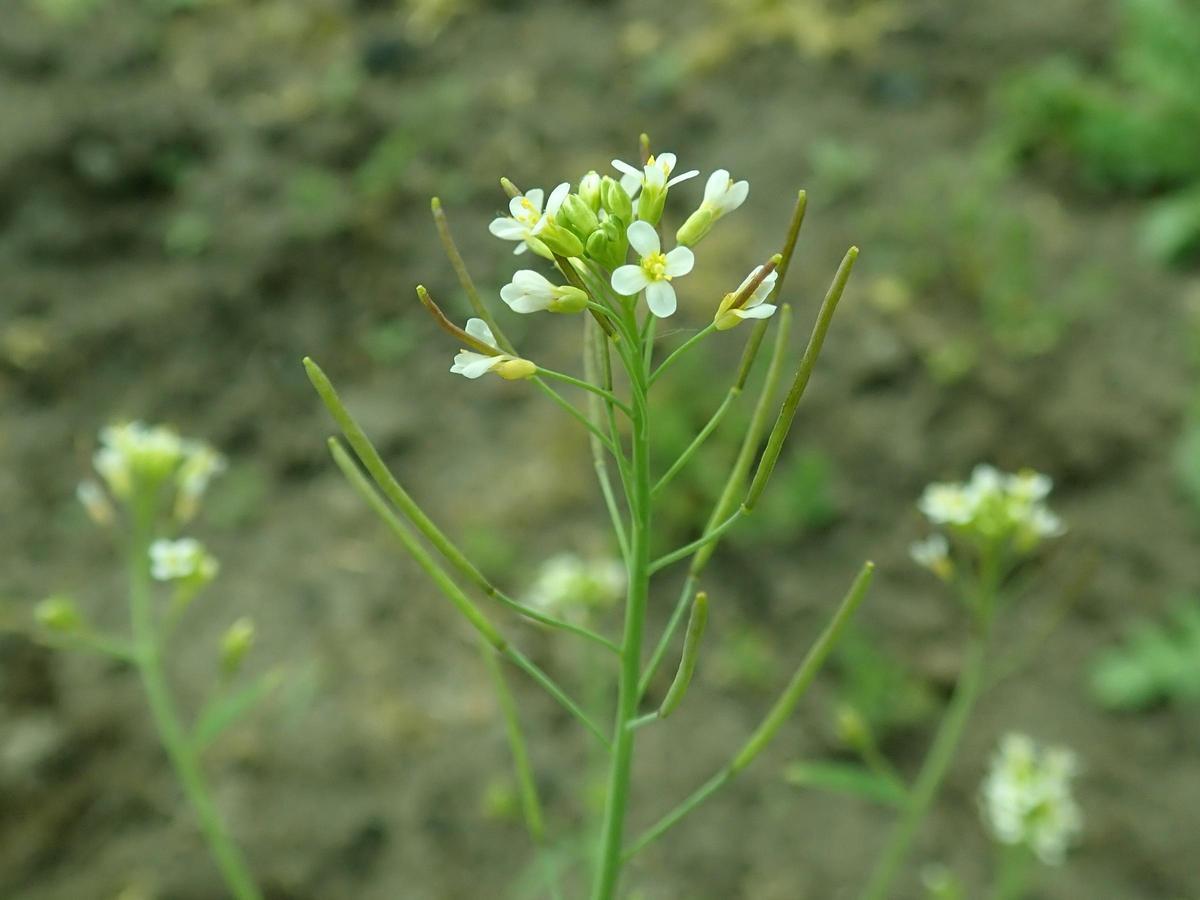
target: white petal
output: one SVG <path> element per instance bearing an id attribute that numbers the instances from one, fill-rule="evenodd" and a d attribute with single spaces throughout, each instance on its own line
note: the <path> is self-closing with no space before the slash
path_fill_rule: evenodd
<path id="1" fill-rule="evenodd" d="M 703 199 L 705 203 L 714 203 L 719 202 L 729 188 L 730 182 L 730 175 L 727 169 L 717 169 L 709 177 L 705 186 Z"/>
<path id="2" fill-rule="evenodd" d="M 551 292 L 555 286 L 544 276 L 535 270 L 524 269 L 516 271 L 512 279 L 512 284 L 531 292 Z"/>
<path id="3" fill-rule="evenodd" d="M 527 250 L 528 246 L 524 241 L 520 241 L 514 249 L 513 254 L 518 255 L 523 253 Z"/>
<path id="4" fill-rule="evenodd" d="M 502 239 L 509 240 L 519 240 L 523 239 L 527 230 L 525 226 L 511 218 L 504 217 L 494 219 L 489 225 L 490 233 Z"/>
<path id="5" fill-rule="evenodd" d="M 757 305 L 737 310 L 733 310 L 734 314 L 744 319 L 750 318 L 755 319 L 764 319 L 773 315 L 777 308 L 775 305 L 763 303 Z"/>
<path id="6" fill-rule="evenodd" d="M 766 300 L 774 289 L 778 278 L 778 274 L 777 270 L 772 270 L 761 282 L 748 300 L 743 306 L 745 308 L 756 306 Z"/>
<path id="7" fill-rule="evenodd" d="M 667 275 L 674 277 L 685 275 L 691 271 L 694 265 L 694 254 L 690 248 L 679 246 L 666 254 L 666 264 L 665 271 Z"/>
<path id="8" fill-rule="evenodd" d="M 645 257 L 660 251 L 660 242 L 655 228 L 645 221 L 637 221 L 629 226 L 627 233 L 630 244 L 641 257 Z"/>
<path id="9" fill-rule="evenodd" d="M 525 212 L 524 202 L 523 204 L 524 195 L 517 195 L 517 196 L 510 198 L 509 205 L 510 214 L 515 218 L 521 215 Z"/>
<path id="10" fill-rule="evenodd" d="M 471 336 L 490 346 L 497 346 L 492 332 L 485 321 L 479 318 L 470 318 L 466 325 L 465 331 Z"/>
<path id="11" fill-rule="evenodd" d="M 570 191 L 570 184 L 565 182 L 558 185 L 552 192 L 547 203 L 545 211 L 546 216 L 554 216 Z"/>
<path id="12" fill-rule="evenodd" d="M 637 194 L 643 183 L 643 176 L 641 172 L 634 171 L 623 174 L 619 181 L 621 188 L 632 198 Z"/>
<path id="13" fill-rule="evenodd" d="M 525 314 L 546 310 L 549 306 L 550 298 L 529 294 L 521 294 L 512 299 L 503 297 L 502 291 L 502 298 L 514 312 Z"/>
<path id="14" fill-rule="evenodd" d="M 619 294 L 626 296 L 633 296 L 645 288 L 650 282 L 644 270 L 639 265 L 625 265 L 618 268 L 613 272 L 611 280 L 612 286 Z"/>
<path id="15" fill-rule="evenodd" d="M 749 190 L 749 183 L 745 180 L 741 180 L 733 184 L 726 195 L 722 203 L 722 208 L 724 214 L 735 210 L 743 204 L 747 198 Z"/>
<path id="16" fill-rule="evenodd" d="M 633 175 L 640 181 L 642 174 L 640 169 L 622 161 L 614 159 L 612 162 L 613 167 L 625 175 Z"/>
<path id="17" fill-rule="evenodd" d="M 525 198 L 540 212 L 542 211 L 544 194 L 543 190 L 539 188 L 534 188 L 525 193 Z"/>
<path id="18" fill-rule="evenodd" d="M 470 379 L 477 379 L 503 361 L 504 357 L 500 356 L 489 356 L 461 349 L 456 355 L 450 372 L 460 374 Z"/>
<path id="19" fill-rule="evenodd" d="M 677 301 L 675 291 L 669 282 L 663 281 L 656 281 L 650 283 L 646 288 L 646 299 L 649 309 L 656 317 L 663 318 L 671 315 L 676 311 Z"/>
<path id="20" fill-rule="evenodd" d="M 667 187 L 670 187 L 681 182 L 691 179 L 699 175 L 699 170 L 691 170 L 682 174 L 681 174 L 670 179 L 666 184 Z"/>
<path id="21" fill-rule="evenodd" d="M 655 163 L 665 174 L 669 174 L 675 167 L 677 163 L 677 158 L 676 154 L 669 152 L 665 152 L 655 157 Z"/>

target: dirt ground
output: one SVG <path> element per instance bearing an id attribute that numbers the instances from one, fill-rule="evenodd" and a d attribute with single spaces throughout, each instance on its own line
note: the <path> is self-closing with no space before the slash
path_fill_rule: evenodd
<path id="1" fill-rule="evenodd" d="M 980 897 L 992 858 L 974 795 L 995 740 L 1013 728 L 1077 750 L 1086 835 L 1065 866 L 1041 874 L 1032 897 L 1177 900 L 1200 896 L 1195 857 L 1200 716 L 1172 707 L 1118 718 L 1092 705 L 1085 688 L 1086 666 L 1135 614 L 1155 615 L 1196 585 L 1200 527 L 1173 481 L 1170 456 L 1193 385 L 1184 334 L 1195 274 L 1162 271 L 1133 253 L 1133 208 L 1082 194 L 1037 173 L 1009 176 L 994 200 L 1037 229 L 1033 254 L 1050 262 L 1034 302 L 1052 303 L 1075 272 L 1099 272 L 1084 309 L 1046 353 L 1014 354 L 997 345 L 951 279 L 933 280 L 899 308 L 882 301 L 911 256 L 945 252 L 940 210 L 981 179 L 979 147 L 995 120 L 994 88 L 1006 73 L 1062 51 L 1098 60 L 1113 37 L 1113 9 L 1104 1 L 897 3 L 894 28 L 862 48 L 822 58 L 775 40 L 690 68 L 684 40 L 733 30 L 727 4 L 505 2 L 464 14 L 427 42 L 385 1 L 316 0 L 202 4 L 169 14 L 155 4 L 107 0 L 83 22 L 55 22 L 11 0 L 0 33 L 0 591 L 14 621 L 51 590 L 72 592 L 101 625 L 123 625 L 120 567 L 108 536 L 89 524 L 72 497 L 100 426 L 121 415 L 171 423 L 222 448 L 233 469 L 214 490 L 202 535 L 224 563 L 220 581 L 199 604 L 173 661 L 181 696 L 196 703 L 223 627 L 244 612 L 259 623 L 252 669 L 285 671 L 286 687 L 207 756 L 218 799 L 271 898 L 302 900 L 528 896 L 529 844 L 503 793 L 507 749 L 487 678 L 464 626 L 386 538 L 329 464 L 323 441 L 331 427 L 298 362 L 313 354 L 430 513 L 519 591 L 541 559 L 564 548 L 605 549 L 604 517 L 579 429 L 518 383 L 449 377 L 450 346 L 411 299 L 417 280 L 465 311 L 428 216 L 428 197 L 440 193 L 478 280 L 494 291 L 511 272 L 511 256 L 485 230 L 503 200 L 495 179 L 549 184 L 632 153 L 639 130 L 705 172 L 722 165 L 752 180 L 750 202 L 704 246 L 693 288 L 777 245 L 797 186 L 813 199 L 788 291 L 803 333 L 846 246 L 860 244 L 864 254 L 795 427 L 795 446 L 831 460 L 829 521 L 725 544 L 711 571 L 712 635 L 756 635 L 759 678 L 700 669 L 684 710 L 639 743 L 634 827 L 650 822 L 714 771 L 759 719 L 864 557 L 880 565 L 861 627 L 942 697 L 956 668 L 964 623 L 952 599 L 907 560 L 906 545 L 922 532 L 913 503 L 928 480 L 965 476 L 976 462 L 1034 467 L 1056 478 L 1053 504 L 1071 528 L 1034 590 L 1003 625 L 999 644 L 1016 646 L 1063 590 L 1080 589 L 1068 616 L 1033 662 L 987 694 L 897 897 L 918 897 L 917 865 L 943 861 Z M 51 653 L 15 633 L 0 637 L 0 898 L 206 900 L 224 895 L 146 719 L 136 680 L 122 665 Z M 891 817 L 857 800 L 793 788 L 780 775 L 788 761 L 831 755 L 834 678 L 822 678 L 767 755 L 631 866 L 627 883 L 641 898 L 835 898 L 855 895 Z M 590 749 L 571 721 L 533 686 L 515 679 L 554 833 L 578 835 L 596 789 Z M 513 323 L 526 354 L 574 371 L 576 322 Z M 572 645 L 510 622 L 529 654 L 583 691 L 589 666 Z M 886 748 L 905 773 L 917 767 L 931 729 L 928 718 L 892 733 Z M 866 151 L 872 163 L 847 181 L 814 160 L 822 140 Z M 930 351 L 953 339 L 977 348 L 972 366 L 953 380 L 931 375 Z M 723 392 L 742 343 L 731 337 L 694 374 Z M 687 331 L 711 315 L 698 295 L 670 325 Z M 651 601 L 662 623 L 679 585 L 669 574 Z"/>

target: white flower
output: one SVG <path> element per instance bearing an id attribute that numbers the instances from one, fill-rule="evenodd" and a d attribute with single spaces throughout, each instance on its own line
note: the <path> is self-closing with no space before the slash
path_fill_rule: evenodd
<path id="1" fill-rule="evenodd" d="M 135 477 L 143 477 L 149 480 L 160 479 L 171 473 L 184 457 L 184 441 L 176 432 L 163 426 L 148 426 L 141 422 L 136 421 L 103 428 L 100 433 L 100 445 L 93 457 L 93 465 L 105 482 L 113 496 L 124 500 L 132 491 Z"/>
<path id="2" fill-rule="evenodd" d="M 1028 736 L 1010 733 L 1002 740 L 991 767 L 981 786 L 980 799 L 982 814 L 991 832 L 1000 843 L 1027 846 L 1046 864 L 1056 865 L 1062 862 L 1069 847 L 1077 839 L 1082 827 L 1082 815 L 1071 793 L 1071 780 L 1079 773 L 1075 754 L 1064 748 L 1039 748 Z"/>
<path id="3" fill-rule="evenodd" d="M 612 286 L 620 295 L 633 296 L 644 289 L 649 310 L 657 317 L 667 317 L 674 313 L 677 303 L 675 291 L 670 282 L 673 278 L 685 275 L 693 269 L 694 256 L 691 250 L 685 247 L 677 247 L 668 253 L 662 253 L 657 232 L 649 223 L 639 221 L 630 225 L 627 233 L 630 244 L 639 255 L 640 264 L 630 264 L 619 267 L 612 274 Z"/>
<path id="4" fill-rule="evenodd" d="M 113 520 L 114 511 L 107 495 L 98 483 L 91 479 L 85 479 L 78 484 L 76 490 L 76 497 L 92 520 L 98 525 L 107 525 Z"/>
<path id="5" fill-rule="evenodd" d="M 699 175 L 699 170 L 692 170 L 670 178 L 678 160 L 674 153 L 665 152 L 656 156 L 650 156 L 642 170 L 620 160 L 612 160 L 613 167 L 622 172 L 620 183 L 630 197 L 634 197 L 641 188 L 648 187 L 664 189 Z"/>
<path id="6" fill-rule="evenodd" d="M 934 483 L 927 486 L 918 502 L 918 509 L 934 524 L 947 524 L 964 525 L 970 522 L 976 512 L 977 496 L 960 484 L 950 483 Z"/>
<path id="7" fill-rule="evenodd" d="M 219 568 L 217 560 L 208 553 L 201 543 L 189 537 L 176 540 L 160 539 L 154 541 L 149 548 L 150 565 L 152 577 L 160 581 L 182 580 L 198 577 L 206 581 L 215 577 Z"/>
<path id="8" fill-rule="evenodd" d="M 1045 500 L 1051 491 L 1053 483 L 1050 477 L 1030 469 L 1024 469 L 1017 473 L 1005 476 L 1004 483 L 1009 496 L 1032 504 Z"/>
<path id="9" fill-rule="evenodd" d="M 774 289 L 779 274 L 774 268 L 765 276 L 746 301 L 738 308 L 731 308 L 732 303 L 760 273 L 763 267 L 759 265 L 752 270 L 735 291 L 725 297 L 714 319 L 719 330 L 725 330 L 736 325 L 738 320 L 769 318 L 776 310 L 777 306 L 764 302 Z"/>
<path id="10" fill-rule="evenodd" d="M 948 559 L 949 549 L 949 543 L 945 536 L 939 533 L 933 533 L 926 538 L 912 543 L 909 548 L 909 556 L 920 566 L 935 571 L 944 566 Z"/>
<path id="11" fill-rule="evenodd" d="M 559 312 L 578 312 L 586 307 L 587 297 L 581 290 L 572 286 L 557 286 L 539 273 L 533 270 L 524 269 L 516 272 L 511 282 L 502 288 L 500 294 L 503 301 L 514 311 L 520 313 L 531 313 L 544 310 Z"/>
<path id="12" fill-rule="evenodd" d="M 743 204 L 748 196 L 749 186 L 748 181 L 744 180 L 734 182 L 727 170 L 719 169 L 712 173 L 706 183 L 702 205 L 712 213 L 714 221 L 726 214 L 735 210 Z"/>
<path id="13" fill-rule="evenodd" d="M 496 218 L 489 225 L 489 231 L 499 238 L 518 242 L 513 254 L 519 254 L 525 251 L 531 238 L 536 240 L 536 235 L 544 226 L 547 219 L 555 215 L 570 190 L 570 184 L 563 182 L 553 190 L 543 210 L 544 191 L 536 188 L 512 198 L 509 205 L 510 216 Z"/>
<path id="14" fill-rule="evenodd" d="M 479 318 L 470 318 L 466 326 L 465 332 L 483 344 L 495 349 L 495 354 L 488 354 L 462 349 L 456 355 L 450 371 L 464 376 L 469 379 L 475 379 L 494 369 L 503 377 L 510 379 L 528 377 L 536 372 L 536 366 L 529 361 L 503 353 L 497 347 L 496 340 L 487 324 Z"/>
<path id="15" fill-rule="evenodd" d="M 546 613 L 561 616 L 578 621 L 585 618 L 588 609 L 607 607 L 619 599 L 626 585 L 625 567 L 618 560 L 602 559 L 586 560 L 574 554 L 562 553 L 549 558 L 542 564 L 537 577 L 527 595 L 528 604 Z"/>

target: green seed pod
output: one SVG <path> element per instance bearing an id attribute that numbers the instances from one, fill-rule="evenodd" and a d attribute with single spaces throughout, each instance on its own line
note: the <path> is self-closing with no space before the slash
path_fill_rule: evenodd
<path id="1" fill-rule="evenodd" d="M 569 258 L 582 256 L 584 251 L 583 243 L 575 234 L 552 219 L 547 219 L 535 238 L 551 251 L 561 256 Z"/>
<path id="2" fill-rule="evenodd" d="M 633 217 L 632 206 L 632 201 L 629 195 L 617 181 L 608 175 L 601 179 L 600 190 L 601 205 L 608 214 L 626 223 L 631 222 Z"/>
<path id="3" fill-rule="evenodd" d="M 692 247 L 705 237 L 710 230 L 715 220 L 712 211 L 704 206 L 700 206 L 685 222 L 677 231 L 676 238 L 678 245 Z"/>

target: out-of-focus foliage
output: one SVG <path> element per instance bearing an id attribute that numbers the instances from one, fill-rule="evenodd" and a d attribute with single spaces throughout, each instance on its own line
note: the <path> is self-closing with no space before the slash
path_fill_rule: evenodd
<path id="1" fill-rule="evenodd" d="M 1094 699 L 1105 708 L 1122 711 L 1140 710 L 1162 702 L 1182 702 L 1200 700 L 1200 600 L 1193 598 L 1178 605 L 1165 622 L 1142 621 L 1132 626 L 1122 644 L 1104 652 L 1097 660 L 1091 672 L 1090 687 Z"/>
<path id="2" fill-rule="evenodd" d="M 1119 43 L 1103 72 L 1090 73 L 1080 60 L 1058 58 L 1011 81 L 1003 95 L 1007 114 L 1001 139 L 1013 155 L 1068 171 L 1081 185 L 1092 189 L 1154 197 L 1156 201 L 1144 220 L 1142 238 L 1145 248 L 1158 259 L 1175 262 L 1200 252 L 1200 86 L 1200 7 L 1190 0 L 1123 0 Z"/>
<path id="3" fill-rule="evenodd" d="M 893 731 L 922 722 L 934 711 L 936 704 L 929 688 L 907 671 L 875 641 L 860 630 L 850 630 L 835 652 L 833 662 L 837 674 L 838 698 L 841 706 L 854 711 L 863 721 L 877 740 L 884 740 Z"/>

